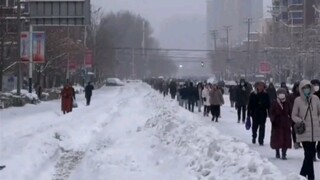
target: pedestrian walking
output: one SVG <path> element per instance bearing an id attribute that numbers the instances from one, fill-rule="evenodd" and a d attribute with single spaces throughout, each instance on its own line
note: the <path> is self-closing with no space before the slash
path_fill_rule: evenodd
<path id="1" fill-rule="evenodd" d="M 191 82 L 190 82 L 186 92 L 188 101 L 188 109 L 190 112 L 194 112 L 194 108 L 195 104 L 199 97 L 197 88 L 193 86 L 195 85 Z"/>
<path id="2" fill-rule="evenodd" d="M 72 88 L 71 84 L 66 84 L 61 92 L 61 110 L 63 111 L 63 115 L 64 114 L 72 112 L 74 102 L 75 98 L 75 91 L 73 87 Z"/>
<path id="3" fill-rule="evenodd" d="M 286 89 L 281 88 L 276 92 L 277 94 L 277 98 L 274 102 L 273 100 L 270 110 L 270 118 L 272 126 L 271 133 L 271 140 L 270 144 L 272 149 L 276 150 L 276 158 L 280 158 L 280 149 L 281 151 L 281 156 L 283 160 L 287 160 L 287 149 L 289 149 L 292 147 L 291 132 L 292 121 L 291 116 L 292 107 L 290 103 L 287 99 L 287 93 Z"/>
<path id="4" fill-rule="evenodd" d="M 43 91 L 41 86 L 39 83 L 36 87 L 36 92 L 39 100 L 41 100 L 42 95 L 42 91 Z"/>
<path id="5" fill-rule="evenodd" d="M 249 99 L 250 92 L 250 88 L 247 83 L 244 79 L 241 79 L 239 84 L 236 90 L 236 106 L 238 118 L 238 123 L 240 123 L 241 117 L 241 112 L 242 114 L 242 122 L 245 123 L 246 117 L 246 112 Z"/>
<path id="6" fill-rule="evenodd" d="M 285 82 L 281 82 L 281 83 L 280 87 L 286 89 L 288 95 L 289 93 L 290 95 L 289 89 L 286 84 Z"/>
<path id="7" fill-rule="evenodd" d="M 267 94 L 268 93 L 270 100 L 271 105 L 273 102 L 277 100 L 277 95 L 276 90 L 273 84 L 274 83 L 270 83 L 267 89 L 266 90 Z M 289 95 L 287 92 L 285 93 L 288 95 Z"/>
<path id="8" fill-rule="evenodd" d="M 293 87 L 292 89 L 292 93 L 288 96 L 288 100 L 293 107 L 295 99 L 298 97 L 300 97 L 299 88 L 299 86 L 300 82 L 296 82 Z M 294 148 L 297 149 L 302 148 L 301 143 L 297 142 L 296 133 L 294 128 L 295 122 L 293 122 L 292 126 L 291 130 L 292 128 L 292 139 L 294 143 Z"/>
<path id="9" fill-rule="evenodd" d="M 314 95 L 316 95 L 320 100 L 320 81 L 316 79 L 315 79 L 311 81 L 311 83 L 314 87 L 314 93 L 315 91 Z M 314 161 L 318 160 L 317 159 L 317 156 L 319 160 L 320 158 L 320 141 L 318 141 L 316 145 L 316 155 L 315 153 Z"/>
<path id="10" fill-rule="evenodd" d="M 303 131 L 297 132 L 297 142 L 301 142 L 303 146 L 304 150 L 304 159 L 300 174 L 310 180 L 315 180 L 314 167 L 314 163 L 313 161 L 316 150 L 315 147 L 317 141 L 320 141 L 320 120 L 319 116 L 320 112 L 320 101 L 318 97 L 314 93 L 314 88 L 310 81 L 304 80 L 300 82 L 299 88 L 300 92 L 300 97 L 296 98 L 294 104 L 292 114 L 292 118 L 295 123 L 297 128 Z"/>
<path id="11" fill-rule="evenodd" d="M 216 85 L 213 85 L 211 91 L 209 92 L 210 100 L 211 109 L 212 117 L 212 121 L 214 121 L 218 122 L 218 118 L 219 118 L 221 114 L 221 110 L 220 108 L 224 103 L 224 101 L 222 93 Z"/>
<path id="12" fill-rule="evenodd" d="M 262 82 L 257 82 L 255 85 L 256 91 L 255 91 L 250 94 L 248 108 L 248 114 L 252 119 L 252 143 L 254 144 L 256 143 L 256 139 L 258 136 L 258 141 L 260 146 L 264 146 L 265 128 L 266 121 L 270 107 L 270 99 L 268 95 L 265 91 L 265 84 Z M 259 137 L 257 134 L 258 128 L 259 130 Z"/>
<path id="13" fill-rule="evenodd" d="M 163 81 L 163 96 L 166 97 L 168 95 L 169 91 L 169 86 L 167 82 L 165 81 Z"/>
<path id="14" fill-rule="evenodd" d="M 177 84 L 175 80 L 173 79 L 170 83 L 169 87 L 172 100 L 173 99 L 177 98 L 176 97 L 177 91 Z"/>
<path id="15" fill-rule="evenodd" d="M 85 91 L 86 105 L 89 106 L 91 101 L 92 93 L 93 89 L 94 91 L 94 86 L 90 84 L 92 83 L 90 82 L 89 81 L 86 87 L 85 86 Z"/>
<path id="16" fill-rule="evenodd" d="M 202 112 L 201 111 L 203 105 L 202 92 L 202 91 L 204 88 L 202 83 L 198 83 L 197 87 L 198 93 L 197 100 L 198 112 Z"/>
<path id="17" fill-rule="evenodd" d="M 229 89 L 229 96 L 232 109 L 235 105 L 236 99 L 236 87 L 234 86 L 230 86 Z"/>
<path id="18" fill-rule="evenodd" d="M 183 108 L 184 106 L 186 110 L 188 107 L 188 101 L 187 92 L 188 94 L 187 90 L 188 92 L 187 88 L 187 84 L 186 84 L 182 86 L 183 87 L 179 89 L 180 99 L 181 97 L 181 103 L 180 103 Z"/>
<path id="19" fill-rule="evenodd" d="M 210 105 L 211 107 L 210 100 L 210 94 L 209 96 L 210 89 L 208 84 L 207 83 L 204 87 L 204 89 L 202 91 L 202 97 L 204 104 L 204 116 L 209 116 L 210 110 Z"/>

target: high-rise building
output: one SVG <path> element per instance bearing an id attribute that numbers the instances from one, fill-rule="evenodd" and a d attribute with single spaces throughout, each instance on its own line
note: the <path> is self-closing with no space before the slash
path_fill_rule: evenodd
<path id="1" fill-rule="evenodd" d="M 225 42 L 226 32 L 224 29 L 224 26 L 231 26 L 231 30 L 229 36 L 229 43 L 232 45 L 242 44 L 240 43 L 247 38 L 247 26 L 245 22 L 248 18 L 252 18 L 254 22 L 251 26 L 251 31 L 258 31 L 259 26 L 259 22 L 263 17 L 263 0 L 207 0 L 207 14 L 208 48 L 213 49 L 212 37 L 210 32 L 213 30 L 218 30 L 218 35 L 217 42 L 218 46 L 222 46 Z"/>
<path id="2" fill-rule="evenodd" d="M 318 3 L 319 3 L 319 0 L 273 0 L 273 6 L 279 10 L 279 13 L 275 13 L 276 21 L 280 22 L 288 27 L 291 33 L 299 33 L 306 29 L 312 25 L 316 24 L 318 20 L 318 16 L 316 12 L 316 8 Z"/>

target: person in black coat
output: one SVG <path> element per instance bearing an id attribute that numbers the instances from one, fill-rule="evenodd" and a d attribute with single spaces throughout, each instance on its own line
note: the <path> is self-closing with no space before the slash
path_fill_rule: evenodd
<path id="1" fill-rule="evenodd" d="M 255 84 L 256 91 L 251 93 L 250 95 L 248 107 L 248 116 L 252 118 L 252 143 L 255 144 L 256 142 L 257 134 L 258 128 L 259 130 L 259 136 L 258 141 L 261 146 L 264 144 L 265 130 L 266 119 L 267 119 L 270 107 L 270 100 L 269 96 L 265 91 L 265 85 L 263 82 L 259 82 Z"/>
<path id="2" fill-rule="evenodd" d="M 197 88 L 195 87 L 194 86 L 192 82 L 190 82 L 186 92 L 188 101 L 188 110 L 192 112 L 194 112 L 194 109 L 195 103 L 199 98 L 199 96 Z"/>
<path id="3" fill-rule="evenodd" d="M 286 90 L 288 95 L 289 94 L 290 94 L 289 88 L 287 86 L 285 82 L 282 82 L 281 84 L 281 88 L 287 89 Z"/>
<path id="4" fill-rule="evenodd" d="M 236 87 L 234 86 L 230 86 L 229 89 L 229 97 L 230 95 L 229 99 L 230 97 L 231 107 L 234 107 L 236 99 Z"/>
<path id="5" fill-rule="evenodd" d="M 169 87 L 172 100 L 173 99 L 175 99 L 177 91 L 177 84 L 175 80 L 172 80 L 170 83 Z"/>
<path id="6" fill-rule="evenodd" d="M 293 87 L 292 89 L 292 93 L 290 95 L 289 93 L 288 99 L 292 107 L 294 104 L 294 102 L 296 98 L 300 96 L 299 87 L 300 82 L 296 82 Z M 295 124 L 293 121 L 292 126 L 292 139 L 294 143 L 294 148 L 297 149 L 302 148 L 301 144 L 297 142 L 296 131 L 295 133 L 294 124 Z"/>
<path id="7" fill-rule="evenodd" d="M 240 84 L 236 87 L 235 94 L 236 99 L 235 97 L 236 106 L 238 117 L 238 123 L 240 123 L 241 117 L 241 112 L 242 114 L 242 121 L 244 124 L 246 117 L 246 112 L 247 106 L 249 99 L 250 92 L 250 88 L 244 79 L 241 79 L 240 82 Z"/>
<path id="8" fill-rule="evenodd" d="M 277 101 L 277 95 L 276 90 L 273 84 L 274 83 L 270 83 L 267 89 L 266 90 L 267 94 L 268 93 L 270 100 L 271 105 L 276 99 Z"/>
<path id="9" fill-rule="evenodd" d="M 92 92 L 94 89 L 93 84 L 92 86 L 90 82 L 89 81 L 86 87 L 85 86 L 85 91 L 86 105 L 89 106 L 91 101 L 92 93 Z"/>

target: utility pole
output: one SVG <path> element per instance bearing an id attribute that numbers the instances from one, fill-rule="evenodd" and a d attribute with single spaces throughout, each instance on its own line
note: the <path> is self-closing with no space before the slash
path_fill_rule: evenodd
<path id="1" fill-rule="evenodd" d="M 247 43 L 247 60 L 246 64 L 250 63 L 250 30 L 252 22 L 253 24 L 252 18 L 248 18 L 245 22 L 247 24 L 248 28 L 248 32 L 247 37 L 248 35 L 247 40 L 248 38 Z M 246 73 L 245 73 L 247 76 L 247 70 L 246 68 Z"/>
<path id="2" fill-rule="evenodd" d="M 133 80 L 135 76 L 135 50 L 136 49 L 132 48 L 132 76 Z"/>
<path id="3" fill-rule="evenodd" d="M 1 4 L 0 9 L 1 13 L 0 18 L 0 31 L 1 45 L 0 50 L 1 48 L 0 57 L 1 61 L 0 62 L 0 91 L 2 91 L 3 77 L 4 61 L 4 47 L 5 39 L 4 41 L 5 36 L 5 32 L 4 17 L 4 6 L 2 2 Z"/>
<path id="4" fill-rule="evenodd" d="M 216 52 L 217 48 L 217 42 L 218 34 L 218 30 L 212 30 L 211 33 L 212 37 L 214 41 L 214 49 Z"/>
<path id="5" fill-rule="evenodd" d="M 22 78 L 21 65 L 20 48 L 21 48 L 20 46 L 21 40 L 20 42 L 21 32 L 21 1 L 19 0 L 17 0 L 17 37 L 17 46 L 18 52 L 17 67 L 17 95 L 20 95 L 21 93 L 21 87 L 22 83 L 21 82 Z"/>
<path id="6" fill-rule="evenodd" d="M 227 46 L 228 60 L 230 59 L 230 52 L 229 37 L 229 33 L 231 29 L 231 26 L 224 26 L 224 28 L 226 32 L 226 36 Z"/>
<path id="7" fill-rule="evenodd" d="M 229 33 L 231 29 L 231 26 L 224 26 L 224 28 L 226 32 L 227 49 L 227 56 L 226 63 L 225 74 L 224 78 L 228 78 L 225 76 L 227 76 L 229 67 L 228 68 L 229 63 L 228 65 L 230 58 L 230 52 L 229 37 Z"/>
<path id="8" fill-rule="evenodd" d="M 145 39 L 145 22 L 143 19 L 142 26 L 142 45 L 141 43 L 142 47 L 142 51 L 143 61 L 145 65 L 145 72 L 144 76 L 146 76 L 143 78 L 146 78 L 148 74 L 147 75 L 148 67 L 148 62 L 146 62 L 145 51 L 145 44 L 146 46 Z"/>

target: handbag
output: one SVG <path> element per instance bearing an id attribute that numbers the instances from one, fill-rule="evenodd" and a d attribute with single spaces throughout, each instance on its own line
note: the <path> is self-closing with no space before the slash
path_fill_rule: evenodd
<path id="1" fill-rule="evenodd" d="M 311 119 L 312 117 L 310 107 L 311 102 L 308 103 L 308 108 L 307 110 L 304 118 L 303 121 L 299 122 L 294 124 L 294 128 L 295 132 L 299 135 L 304 134 L 306 130 L 306 126 L 304 122 L 305 121 L 309 111 L 310 111 Z"/>

